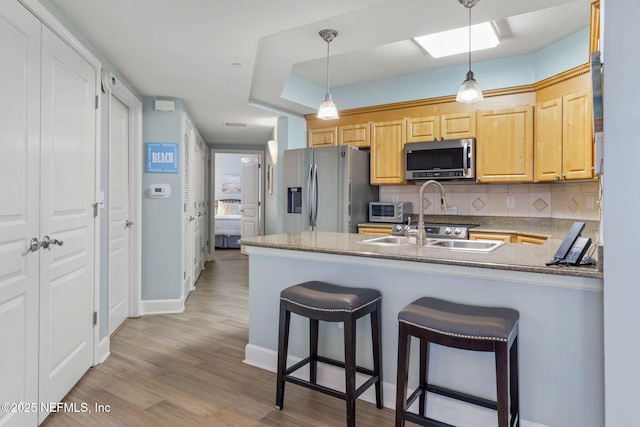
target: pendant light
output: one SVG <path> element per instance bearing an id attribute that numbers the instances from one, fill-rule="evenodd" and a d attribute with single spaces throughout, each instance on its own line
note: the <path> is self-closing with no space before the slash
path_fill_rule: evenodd
<path id="1" fill-rule="evenodd" d="M 466 80 L 462 84 L 457 94 L 456 101 L 466 103 L 471 103 L 479 101 L 483 99 L 483 95 L 471 69 L 471 8 L 480 0 L 459 0 L 459 2 L 469 10 L 469 49 L 468 53 L 469 69 L 466 76 Z"/>
<path id="2" fill-rule="evenodd" d="M 330 29 L 324 29 L 319 32 L 319 34 L 327 44 L 327 59 L 326 63 L 327 69 L 326 73 L 327 79 L 327 92 L 323 101 L 320 106 L 317 117 L 324 120 L 336 119 L 339 117 L 337 109 L 331 98 L 331 95 L 329 89 L 329 43 L 338 35 L 337 31 Z"/>

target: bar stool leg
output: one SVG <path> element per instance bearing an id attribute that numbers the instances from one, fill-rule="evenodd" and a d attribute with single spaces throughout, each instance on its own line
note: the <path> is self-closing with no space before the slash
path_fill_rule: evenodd
<path id="1" fill-rule="evenodd" d="M 408 378 L 408 367 L 411 342 L 410 338 L 408 334 L 407 326 L 404 322 L 399 322 L 398 343 L 397 383 L 396 386 L 396 408 L 395 427 L 401 427 L 405 425 L 404 417 L 406 409 Z"/>
<path id="2" fill-rule="evenodd" d="M 508 344 L 505 342 L 498 342 L 495 347 L 496 382 L 497 390 L 497 405 L 498 427 L 509 427 L 509 393 L 508 389 L 509 381 L 508 358 Z"/>
<path id="3" fill-rule="evenodd" d="M 285 375 L 287 360 L 287 356 L 289 336 L 290 318 L 290 313 L 287 309 L 287 304 L 285 301 L 281 301 L 280 305 L 279 328 L 278 351 L 277 381 L 276 400 L 276 409 L 280 411 L 283 407 L 285 380 Z"/>
<path id="4" fill-rule="evenodd" d="M 317 381 L 317 368 L 318 346 L 319 325 L 319 321 L 315 319 L 310 319 L 310 361 L 309 365 L 310 373 L 310 382 L 316 385 Z"/>
<path id="5" fill-rule="evenodd" d="M 420 339 L 420 384 L 419 384 L 422 391 L 419 398 L 419 414 L 424 416 L 426 413 L 426 401 L 428 380 L 429 364 L 429 351 L 430 345 L 428 341 L 424 339 Z"/>
<path id="6" fill-rule="evenodd" d="M 517 415 L 517 422 L 515 423 L 515 427 L 519 427 L 520 416 L 519 415 L 519 390 L 518 367 L 518 337 L 516 336 L 510 350 L 510 385 L 511 407 L 511 424 L 513 427 L 515 418 Z"/>
<path id="7" fill-rule="evenodd" d="M 345 392 L 347 423 L 346 422 L 347 427 L 355 427 L 355 401 L 356 379 L 355 360 L 356 344 L 355 340 L 356 334 L 356 323 L 353 315 L 350 314 L 345 316 L 344 325 L 344 337 L 345 359 Z"/>
<path id="8" fill-rule="evenodd" d="M 380 300 L 376 304 L 376 309 L 370 314 L 370 318 L 372 335 L 372 344 L 373 358 L 374 372 L 378 375 L 378 379 L 375 384 L 376 402 L 376 406 L 379 410 L 383 408 L 383 402 L 382 379 L 383 377 L 382 372 L 381 339 L 381 332 L 382 328 L 380 311 L 381 307 Z"/>

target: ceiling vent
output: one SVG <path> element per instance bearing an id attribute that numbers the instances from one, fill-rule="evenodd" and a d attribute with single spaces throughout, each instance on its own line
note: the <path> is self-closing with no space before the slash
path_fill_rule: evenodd
<path id="1" fill-rule="evenodd" d="M 245 123 L 233 122 L 225 122 L 224 125 L 226 127 L 242 128 L 246 128 L 247 126 L 247 124 Z"/>

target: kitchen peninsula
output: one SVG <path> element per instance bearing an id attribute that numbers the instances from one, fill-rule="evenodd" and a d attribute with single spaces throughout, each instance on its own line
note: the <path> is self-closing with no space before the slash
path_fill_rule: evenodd
<path id="1" fill-rule="evenodd" d="M 571 267 L 547 266 L 565 233 L 550 233 L 542 245 L 505 244 L 490 253 L 475 253 L 408 245 L 372 245 L 361 242 L 371 236 L 341 233 L 303 232 L 256 237 L 242 240 L 249 256 L 249 316 L 249 342 L 245 351 L 245 363 L 275 371 L 280 290 L 308 280 L 319 280 L 346 286 L 377 288 L 383 294 L 383 371 L 385 406 L 394 408 L 397 349 L 397 314 L 405 305 L 424 295 L 469 304 L 512 307 L 520 312 L 519 339 L 521 415 L 525 426 L 602 426 L 604 421 L 602 273 L 595 267 Z M 435 383 L 490 398 L 495 398 L 494 362 L 491 354 L 461 351 L 435 346 L 432 351 L 430 380 Z M 492 411 L 468 407 L 434 396 L 430 401 L 431 409 L 446 421 L 461 425 L 494 425 L 495 415 Z M 342 331 L 337 324 L 322 324 L 320 350 L 330 357 L 342 358 Z M 307 354 L 308 323 L 294 318 L 291 329 L 290 352 L 302 358 Z M 371 365 L 369 324 L 365 321 L 358 324 L 358 362 Z M 327 368 L 319 378 L 339 387 L 344 378 Z"/>

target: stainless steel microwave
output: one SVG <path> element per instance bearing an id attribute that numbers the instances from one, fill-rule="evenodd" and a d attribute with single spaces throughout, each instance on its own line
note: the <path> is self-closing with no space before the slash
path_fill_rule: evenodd
<path id="1" fill-rule="evenodd" d="M 475 138 L 462 139 L 428 142 L 408 143 L 404 145 L 405 180 L 426 180 L 475 179 Z"/>

